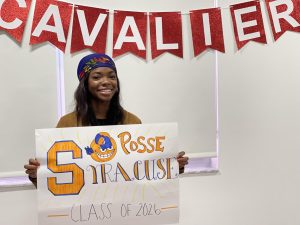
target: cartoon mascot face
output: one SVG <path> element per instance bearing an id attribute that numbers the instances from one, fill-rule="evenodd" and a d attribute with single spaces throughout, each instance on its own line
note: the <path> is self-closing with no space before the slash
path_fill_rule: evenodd
<path id="1" fill-rule="evenodd" d="M 109 161 L 115 157 L 117 151 L 116 144 L 113 138 L 106 132 L 99 132 L 95 137 L 95 138 L 90 145 L 90 147 L 87 147 L 85 148 L 88 155 L 91 155 L 92 159 L 93 159 L 98 162 L 105 162 Z"/>

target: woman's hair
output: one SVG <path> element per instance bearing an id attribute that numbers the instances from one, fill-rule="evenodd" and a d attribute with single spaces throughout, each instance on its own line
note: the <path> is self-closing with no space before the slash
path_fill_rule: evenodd
<path id="1" fill-rule="evenodd" d="M 90 76 L 85 76 L 80 82 L 76 90 L 74 95 L 75 101 L 75 110 L 77 117 L 77 122 L 79 125 L 80 121 L 83 126 L 93 126 L 97 125 L 96 120 L 95 114 L 91 105 L 91 101 L 92 97 L 88 89 L 88 77 Z M 109 109 L 106 116 L 109 125 L 116 125 L 122 123 L 124 118 L 123 108 L 120 104 L 120 86 L 118 76 L 117 79 L 117 91 L 111 99 Z"/>

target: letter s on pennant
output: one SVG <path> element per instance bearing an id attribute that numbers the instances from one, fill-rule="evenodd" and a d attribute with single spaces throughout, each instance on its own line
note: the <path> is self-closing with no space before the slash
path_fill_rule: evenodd
<path id="1" fill-rule="evenodd" d="M 72 152 L 72 159 L 82 158 L 82 150 L 77 144 L 72 141 L 61 141 L 59 142 L 55 142 L 49 150 L 47 157 L 47 164 L 49 169 L 54 173 L 67 173 L 72 172 L 72 183 L 57 183 L 57 177 L 48 177 L 47 179 L 48 187 L 49 191 L 55 195 L 78 195 L 84 185 L 84 172 L 76 163 L 62 164 L 57 164 L 57 157 L 58 153 L 68 152 Z"/>

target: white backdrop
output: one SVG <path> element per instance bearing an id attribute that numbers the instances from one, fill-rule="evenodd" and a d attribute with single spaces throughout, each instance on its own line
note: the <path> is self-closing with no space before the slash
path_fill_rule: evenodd
<path id="1" fill-rule="evenodd" d="M 49 127 L 55 126 L 57 119 L 57 112 L 55 62 L 55 49 L 50 45 L 39 48 L 31 52 L 29 45 L 20 47 L 6 35 L 0 35 L 0 53 L 1 57 L 0 64 L 1 69 L 0 78 L 1 79 L 0 86 L 0 114 L 1 112 L 0 123 L 1 148 L 0 155 L 0 172 L 7 172 L 23 170 L 23 166 L 26 161 L 35 154 L 34 131 L 36 128 Z"/>

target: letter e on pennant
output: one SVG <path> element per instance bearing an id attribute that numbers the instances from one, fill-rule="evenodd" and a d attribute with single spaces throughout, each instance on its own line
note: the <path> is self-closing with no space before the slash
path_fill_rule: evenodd
<path id="1" fill-rule="evenodd" d="M 261 9 L 259 1 L 250 1 L 248 2 L 232 5 L 230 7 L 234 30 L 236 42 L 238 49 L 240 49 L 250 41 L 253 41 L 262 43 L 266 43 L 266 37 L 263 22 Z"/>

